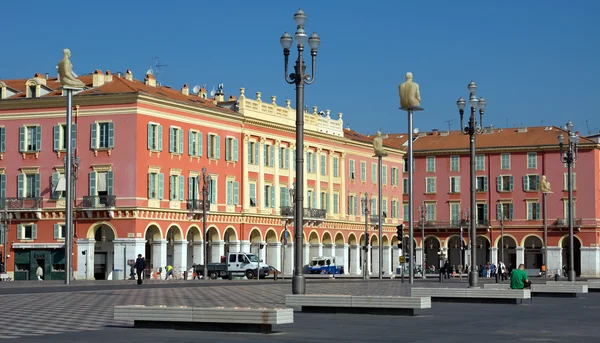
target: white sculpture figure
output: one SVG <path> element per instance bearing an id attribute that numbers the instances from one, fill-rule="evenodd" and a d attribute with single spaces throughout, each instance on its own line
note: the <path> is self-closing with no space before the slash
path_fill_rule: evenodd
<path id="1" fill-rule="evenodd" d="M 414 108 L 418 108 L 420 104 L 421 99 L 419 89 L 419 85 L 411 80 L 414 78 L 411 72 L 407 72 L 405 78 L 406 76 L 406 81 L 398 86 L 399 92 L 401 108 L 406 109 Z"/>
<path id="2" fill-rule="evenodd" d="M 542 179 L 540 183 L 540 188 L 543 194 L 544 193 L 552 193 L 550 186 L 551 188 L 550 182 L 546 180 L 546 176 L 544 175 L 542 175 Z"/>
<path id="3" fill-rule="evenodd" d="M 62 60 L 58 64 L 58 70 L 60 83 L 66 88 L 81 89 L 85 88 L 85 84 L 74 76 L 72 70 L 72 65 L 69 59 L 71 55 L 70 49 L 64 49 L 63 52 L 64 56 Z"/>
<path id="4" fill-rule="evenodd" d="M 380 131 L 377 131 L 376 137 L 374 138 L 373 142 L 373 146 L 374 152 L 376 157 L 382 157 L 387 156 L 387 152 L 384 150 L 383 145 L 383 139 Z"/>

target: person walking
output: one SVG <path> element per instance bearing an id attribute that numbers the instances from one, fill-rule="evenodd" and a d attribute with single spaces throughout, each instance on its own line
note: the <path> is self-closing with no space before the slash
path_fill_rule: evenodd
<path id="1" fill-rule="evenodd" d="M 43 281 L 44 271 L 43 273 L 43 269 L 39 264 L 38 267 L 36 271 L 37 280 L 39 281 Z"/>
<path id="2" fill-rule="evenodd" d="M 167 265 L 166 268 L 166 275 L 165 280 L 168 280 L 169 276 L 172 276 L 173 278 L 173 267 L 171 265 Z"/>
<path id="3" fill-rule="evenodd" d="M 142 276 L 141 276 L 145 268 L 145 260 L 140 253 L 138 256 L 135 263 L 135 268 L 137 275 L 137 284 L 140 285 L 143 283 Z"/>

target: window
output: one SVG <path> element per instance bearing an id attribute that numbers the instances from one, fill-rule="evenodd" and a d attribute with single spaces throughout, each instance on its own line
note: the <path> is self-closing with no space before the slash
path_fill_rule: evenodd
<path id="1" fill-rule="evenodd" d="M 238 205 L 239 199 L 239 183 L 233 180 L 227 180 L 226 185 L 226 201 L 227 205 Z M 282 199 L 282 203 L 284 201 L 283 197 Z"/>
<path id="2" fill-rule="evenodd" d="M 249 186 L 250 205 L 251 207 L 255 207 L 257 206 L 256 191 L 256 183 L 250 183 Z"/>
<path id="3" fill-rule="evenodd" d="M 149 172 L 148 175 L 148 199 L 164 199 L 164 174 L 155 172 Z M 95 172 L 90 172 L 90 195 L 96 195 L 92 191 L 92 184 L 96 182 L 92 182 L 92 174 L 95 174 Z"/>
<path id="4" fill-rule="evenodd" d="M 248 142 L 248 160 L 249 164 L 251 164 L 258 165 L 259 161 L 258 143 L 253 141 L 252 142 Z"/>
<path id="5" fill-rule="evenodd" d="M 279 159 L 279 168 L 288 169 L 289 169 L 289 149 L 285 147 L 281 147 L 278 149 Z"/>
<path id="6" fill-rule="evenodd" d="M 426 177 L 426 193 L 436 193 L 436 179 L 432 177 L 428 177 L 427 179 Z"/>
<path id="7" fill-rule="evenodd" d="M 408 158 L 404 158 L 403 161 L 403 173 L 407 173 L 408 171 Z"/>
<path id="8" fill-rule="evenodd" d="M 55 173 L 52 173 L 52 180 L 51 178 L 52 185 L 52 189 L 51 198 L 54 199 L 61 199 L 66 197 L 66 182 L 65 175 L 57 172 L 53 172 Z M 2 197 L 1 194 L 0 197 Z"/>
<path id="9" fill-rule="evenodd" d="M 457 155 L 454 155 L 450 156 L 450 171 L 454 172 L 458 172 L 459 170 L 459 156 Z"/>
<path id="10" fill-rule="evenodd" d="M 497 191 L 500 192 L 509 192 L 514 190 L 514 187 L 513 176 L 509 176 L 506 175 L 502 176 L 498 176 L 497 181 Z"/>
<path id="11" fill-rule="evenodd" d="M 377 210 L 377 205 L 378 203 L 376 198 L 372 197 L 370 200 L 370 208 L 371 214 L 375 214 L 378 213 Z"/>
<path id="12" fill-rule="evenodd" d="M 0 153 L 6 152 L 6 128 L 4 127 L 0 127 Z"/>
<path id="13" fill-rule="evenodd" d="M 377 183 L 377 165 L 376 163 L 372 163 L 371 174 L 372 183 Z"/>
<path id="14" fill-rule="evenodd" d="M 306 169 L 308 173 L 316 173 L 316 155 L 314 152 L 308 151 L 306 154 Z"/>
<path id="15" fill-rule="evenodd" d="M 488 190 L 488 177 L 486 176 L 477 176 L 476 179 L 476 191 L 479 192 L 487 192 Z"/>
<path id="16" fill-rule="evenodd" d="M 355 162 L 354 160 L 350 160 L 349 163 L 349 169 L 350 173 L 349 176 L 350 180 L 355 180 Z"/>
<path id="17" fill-rule="evenodd" d="M 291 202 L 292 202 L 288 187 L 282 186 L 280 186 L 280 206 L 291 206 Z"/>
<path id="18" fill-rule="evenodd" d="M 539 175 L 527 175 L 523 176 L 523 190 L 526 191 L 539 191 Z"/>
<path id="19" fill-rule="evenodd" d="M 427 156 L 426 161 L 426 172 L 435 172 L 435 156 Z"/>
<path id="20" fill-rule="evenodd" d="M 476 165 L 475 167 L 477 171 L 484 171 L 485 169 L 485 156 L 483 155 L 476 155 L 475 163 Z"/>
<path id="21" fill-rule="evenodd" d="M 207 157 L 211 159 L 219 159 L 220 157 L 220 138 L 218 135 L 214 134 L 209 134 L 207 137 Z"/>
<path id="22" fill-rule="evenodd" d="M 42 133 L 41 126 L 22 126 L 19 128 L 20 148 L 19 152 L 32 152 L 41 151 Z"/>
<path id="23" fill-rule="evenodd" d="M 333 177 L 339 177 L 339 158 L 336 156 L 334 156 L 333 159 Z"/>
<path id="24" fill-rule="evenodd" d="M 54 239 L 56 240 L 65 239 L 65 236 L 66 228 L 65 224 L 54 224 Z"/>
<path id="25" fill-rule="evenodd" d="M 565 222 L 568 223 L 569 217 L 569 204 L 568 199 L 564 199 L 563 201 L 563 205 L 564 211 L 563 210 Z M 576 201 L 573 201 L 573 216 L 575 222 L 576 212 Z"/>
<path id="26" fill-rule="evenodd" d="M 264 144 L 263 146 L 264 158 L 263 162 L 264 166 L 274 166 L 274 145 Z"/>
<path id="27" fill-rule="evenodd" d="M 458 176 L 454 176 L 456 177 L 450 177 L 450 193 L 460 193 L 460 177 Z"/>
<path id="28" fill-rule="evenodd" d="M 348 215 L 357 215 L 358 213 L 358 203 L 356 195 L 349 195 L 348 198 Z"/>
<path id="29" fill-rule="evenodd" d="M 392 167 L 391 172 L 391 185 L 394 186 L 398 186 L 399 184 L 399 172 L 397 167 Z"/>
<path id="30" fill-rule="evenodd" d="M 409 188 L 408 178 L 403 178 L 403 189 L 402 194 L 408 194 Z"/>
<path id="31" fill-rule="evenodd" d="M 508 220 L 512 220 L 513 218 L 513 203 L 504 202 L 502 203 L 498 203 L 497 206 L 497 220 L 502 220 L 500 219 Z"/>
<path id="32" fill-rule="evenodd" d="M 96 122 L 91 124 L 91 149 L 109 149 L 114 148 L 114 122 Z"/>
<path id="33" fill-rule="evenodd" d="M 24 198 L 36 198 L 40 197 L 40 173 L 34 174 L 18 174 L 18 191 L 19 197 Z"/>
<path id="34" fill-rule="evenodd" d="M 566 192 L 568 189 L 568 173 L 564 173 L 563 180 L 563 188 Z M 572 173 L 572 182 L 573 190 L 576 190 L 576 173 Z"/>
<path id="35" fill-rule="evenodd" d="M 19 224 L 17 227 L 17 239 L 22 240 L 33 240 L 37 239 L 37 225 L 35 224 Z"/>
<path id="36" fill-rule="evenodd" d="M 6 197 L 6 175 L 4 174 L 0 174 L 0 199 L 5 199 Z M 3 203 L 2 205 L 4 205 Z"/>
<path id="37" fill-rule="evenodd" d="M 264 188 L 264 192 L 263 203 L 265 208 L 274 208 L 275 206 L 275 187 L 271 185 L 265 185 Z"/>
<path id="38" fill-rule="evenodd" d="M 294 147 L 293 154 L 293 171 L 297 170 L 296 169 L 296 161 L 297 153 L 295 148 Z"/>
<path id="39" fill-rule="evenodd" d="M 335 193 L 333 195 L 333 214 L 338 214 L 339 212 L 339 194 Z"/>
<path id="40" fill-rule="evenodd" d="M 540 215 L 540 203 L 536 201 L 528 201 L 527 204 L 527 220 L 538 220 L 541 218 Z"/>
<path id="41" fill-rule="evenodd" d="M 537 153 L 535 152 L 528 152 L 527 157 L 527 168 L 530 169 L 537 169 Z"/>
<path id="42" fill-rule="evenodd" d="M 477 225 L 482 225 L 484 226 L 489 224 L 488 221 L 488 204 L 484 203 L 477 203 L 476 206 L 476 213 Z"/>
<path id="43" fill-rule="evenodd" d="M 97 204 L 106 204 L 107 199 L 108 201 L 107 195 L 114 195 L 114 175 L 112 171 L 102 172 L 97 172 L 93 171 L 89 173 L 89 195 L 99 197 Z M 164 184 L 163 181 L 160 181 L 160 187 L 162 188 Z M 163 199 L 161 195 L 160 199 Z"/>
<path id="44" fill-rule="evenodd" d="M 326 156 L 322 154 L 320 157 L 320 171 L 321 175 L 326 175 L 326 166 L 327 168 L 326 161 Z"/>
<path id="45" fill-rule="evenodd" d="M 385 166 L 382 166 L 382 179 L 381 181 L 383 185 L 387 185 L 387 166 L 383 165 Z"/>
<path id="46" fill-rule="evenodd" d="M 200 179 L 199 176 L 194 176 L 190 175 L 188 178 L 188 199 L 191 200 L 199 200 L 200 198 L 199 187 L 199 183 Z"/>
<path id="47" fill-rule="evenodd" d="M 163 145 L 162 137 L 163 133 L 163 129 L 161 125 L 154 123 L 148 123 L 148 150 L 155 151 L 162 151 Z"/>
<path id="48" fill-rule="evenodd" d="M 426 220 L 429 221 L 435 221 L 436 215 L 436 204 L 434 203 L 426 203 Z"/>
<path id="49" fill-rule="evenodd" d="M 238 162 L 238 139 L 236 138 L 230 137 L 226 137 L 225 144 L 226 142 L 226 157 L 225 155 L 226 161 Z"/>
<path id="50" fill-rule="evenodd" d="M 362 161 L 361 162 L 361 181 L 366 182 L 366 162 Z"/>
<path id="51" fill-rule="evenodd" d="M 450 205 L 450 220 L 452 225 L 460 225 L 461 220 L 460 203 L 456 202 L 452 202 L 448 205 Z"/>
<path id="52" fill-rule="evenodd" d="M 323 209 L 329 212 L 329 194 L 326 192 L 321 192 L 320 197 L 321 209 Z"/>
<path id="53" fill-rule="evenodd" d="M 203 137 L 202 133 L 197 131 L 191 130 L 189 130 L 188 137 L 188 152 L 189 156 L 195 157 L 199 157 L 202 156 L 202 145 Z M 162 145 L 161 143 L 160 147 L 162 150 Z"/>
<path id="54" fill-rule="evenodd" d="M 169 184 L 170 188 L 170 195 L 169 199 L 172 200 L 176 200 L 183 201 L 184 199 L 184 188 L 185 180 L 184 176 L 180 175 L 170 175 L 170 180 Z"/>
<path id="55" fill-rule="evenodd" d="M 510 170 L 510 154 L 508 153 L 502 153 L 501 156 L 501 169 L 504 170 Z"/>
<path id="56" fill-rule="evenodd" d="M 403 203 L 403 210 L 402 214 L 405 221 L 408 220 L 409 211 L 409 207 L 407 203 Z"/>
<path id="57" fill-rule="evenodd" d="M 66 124 L 58 124 L 54 125 L 53 134 L 53 141 L 54 151 L 59 151 L 66 150 L 67 144 Z M 72 124 L 71 130 L 72 140 L 72 148 L 75 148 L 76 140 L 75 138 L 76 134 L 76 125 Z"/>
<path id="58" fill-rule="evenodd" d="M 213 176 L 210 180 L 209 185 L 209 200 L 211 204 L 217 204 L 218 194 L 217 183 L 217 179 L 214 177 Z"/>
<path id="59" fill-rule="evenodd" d="M 307 204 L 309 208 L 317 208 L 316 194 L 315 193 L 313 190 L 307 190 L 307 195 L 306 200 L 307 198 Z"/>
<path id="60" fill-rule="evenodd" d="M 392 200 L 391 203 L 391 218 L 397 218 L 399 217 L 398 210 L 399 210 L 398 205 L 398 201 L 396 200 Z"/>
<path id="61" fill-rule="evenodd" d="M 181 154 L 183 153 L 183 131 L 181 128 L 175 127 L 170 127 L 169 147 L 169 151 L 170 153 Z"/>

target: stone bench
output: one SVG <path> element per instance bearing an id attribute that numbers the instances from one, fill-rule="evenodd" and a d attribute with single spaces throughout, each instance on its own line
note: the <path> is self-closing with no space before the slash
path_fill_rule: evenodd
<path id="1" fill-rule="evenodd" d="M 578 283 L 570 282 L 549 282 L 545 284 L 531 284 L 531 291 L 533 296 L 541 296 L 564 297 L 576 297 L 581 294 L 588 293 L 588 284 L 577 282 Z M 484 289 L 490 289 L 499 290 L 510 289 L 508 284 L 484 284 Z"/>
<path id="2" fill-rule="evenodd" d="M 202 307 L 129 305 L 131 306 L 114 306 L 114 320 L 133 320 L 135 328 L 158 328 L 215 331 L 272 333 L 272 325 L 288 324 L 293 323 L 293 308 L 259 308 L 237 307 Z"/>
<path id="3" fill-rule="evenodd" d="M 600 292 L 600 280 L 594 279 L 596 280 L 589 280 L 587 281 L 588 285 L 588 291 L 599 292 Z"/>
<path id="4" fill-rule="evenodd" d="M 304 312 L 335 313 L 392 314 L 417 315 L 422 314 L 431 308 L 431 299 L 427 297 L 381 296 L 361 296 L 343 295 L 311 294 L 292 294 L 285 297 L 285 305 Z"/>
<path id="5" fill-rule="evenodd" d="M 433 302 L 461 302 L 484 303 L 497 303 L 518 304 L 522 303 L 524 299 L 531 299 L 531 291 L 529 290 L 494 289 L 474 288 L 411 288 L 411 296 L 416 297 L 430 297 Z"/>

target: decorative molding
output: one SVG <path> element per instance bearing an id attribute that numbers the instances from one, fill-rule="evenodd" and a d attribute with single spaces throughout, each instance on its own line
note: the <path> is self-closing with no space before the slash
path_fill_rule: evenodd
<path id="1" fill-rule="evenodd" d="M 39 174 L 40 171 L 40 167 L 20 167 L 21 173 L 24 174 Z"/>
<path id="2" fill-rule="evenodd" d="M 96 172 L 107 172 L 112 170 L 112 164 L 97 164 L 95 165 L 91 165 L 90 167 Z"/>

